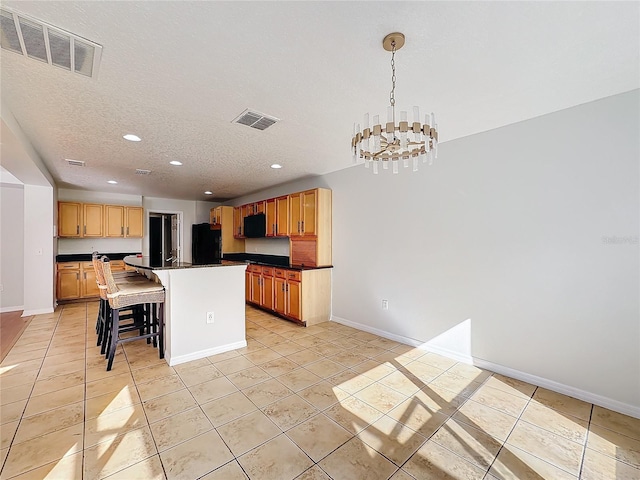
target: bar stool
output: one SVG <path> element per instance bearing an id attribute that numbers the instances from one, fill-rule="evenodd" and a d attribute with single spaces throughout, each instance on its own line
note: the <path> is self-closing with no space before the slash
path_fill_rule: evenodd
<path id="1" fill-rule="evenodd" d="M 99 290 L 100 296 L 100 301 L 96 324 L 97 341 L 96 346 L 102 346 L 101 350 L 101 354 L 105 355 L 108 344 L 108 339 L 110 331 L 107 326 L 110 315 L 110 309 L 107 296 L 107 288 L 98 252 L 94 252 L 92 256 L 92 261 Z M 114 272 L 113 275 L 117 282 L 145 282 L 149 280 L 146 277 L 135 272 Z M 122 317 L 121 319 L 133 318 L 134 312 Z"/>
<path id="2" fill-rule="evenodd" d="M 107 371 L 111 370 L 117 346 L 121 343 L 142 339 L 154 339 L 153 344 L 159 348 L 159 357 L 164 359 L 164 311 L 165 291 L 162 285 L 149 280 L 142 282 L 129 282 L 117 283 L 111 271 L 110 263 L 108 257 L 102 257 L 100 263 L 106 284 L 107 298 L 111 314 L 107 324 L 110 328 L 110 335 L 108 356 Z M 142 311 L 140 315 L 134 315 L 132 324 L 120 327 L 120 310 L 128 310 L 132 308 Z M 124 338 L 119 334 L 139 330 L 139 335 Z M 149 304 L 149 308 L 144 307 Z"/>

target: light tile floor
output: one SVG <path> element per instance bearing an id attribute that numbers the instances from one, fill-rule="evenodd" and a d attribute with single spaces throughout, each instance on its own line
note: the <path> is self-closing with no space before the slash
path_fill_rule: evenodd
<path id="1" fill-rule="evenodd" d="M 0 366 L 1 479 L 209 479 L 309 480 L 410 479 L 640 479 L 640 421 L 587 403 L 332 322 L 304 328 L 247 307 L 247 347 L 171 368 L 157 357 L 157 351 L 143 342 L 132 342 L 119 349 L 112 372 L 108 372 L 96 346 L 94 327 L 97 303 L 61 306 L 54 314 L 36 316 Z"/>

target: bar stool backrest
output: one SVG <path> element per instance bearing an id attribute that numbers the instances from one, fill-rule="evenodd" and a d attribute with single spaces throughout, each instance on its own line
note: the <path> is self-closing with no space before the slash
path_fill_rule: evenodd
<path id="1" fill-rule="evenodd" d="M 110 261 L 108 257 L 102 256 L 100 260 L 100 267 L 102 267 L 102 271 L 104 283 L 106 286 L 107 294 L 110 296 L 116 295 L 120 290 L 117 285 L 112 274 L 111 269 Z"/>
<path id="2" fill-rule="evenodd" d="M 102 263 L 100 259 L 97 251 L 92 253 L 92 261 L 96 277 L 96 281 L 98 285 L 101 299 L 107 300 L 107 288 L 105 279 L 102 267 Z"/>

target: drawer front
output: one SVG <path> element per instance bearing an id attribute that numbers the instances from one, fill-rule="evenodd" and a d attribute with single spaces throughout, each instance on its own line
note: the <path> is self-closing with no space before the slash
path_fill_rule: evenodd
<path id="1" fill-rule="evenodd" d="M 80 262 L 63 262 L 61 263 L 57 263 L 57 266 L 58 270 L 65 270 L 74 269 L 79 270 L 80 268 Z"/>
<path id="2" fill-rule="evenodd" d="M 260 265 L 250 264 L 248 270 L 253 273 L 260 273 L 262 272 L 262 268 Z"/>
<path id="3" fill-rule="evenodd" d="M 120 260 L 111 260 L 110 262 L 111 270 L 114 271 L 123 271 L 125 270 L 125 266 L 124 261 Z"/>
<path id="4" fill-rule="evenodd" d="M 83 262 L 82 265 L 83 270 L 94 270 L 94 267 L 92 262 Z"/>
<path id="5" fill-rule="evenodd" d="M 263 275 L 268 276 L 273 276 L 274 274 L 274 267 L 262 267 L 262 271 Z"/>
<path id="6" fill-rule="evenodd" d="M 301 272 L 299 271 L 295 271 L 287 270 L 286 273 L 286 279 L 288 280 L 297 281 L 301 281 Z"/>
<path id="7" fill-rule="evenodd" d="M 275 277 L 285 279 L 286 277 L 286 273 L 287 271 L 283 269 L 279 269 L 278 268 L 274 269 L 274 275 Z"/>

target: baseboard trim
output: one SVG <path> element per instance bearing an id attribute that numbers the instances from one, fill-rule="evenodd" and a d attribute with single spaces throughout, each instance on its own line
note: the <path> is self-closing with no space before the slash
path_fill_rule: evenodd
<path id="1" fill-rule="evenodd" d="M 395 334 L 336 316 L 332 316 L 331 321 L 361 330 L 424 350 L 444 356 L 463 363 L 472 364 L 484 369 L 545 388 L 590 403 L 640 419 L 640 407 L 624 403 L 607 397 L 570 386 L 548 379 L 517 370 L 476 357 L 470 357 L 461 353 L 435 346 L 430 346 L 425 342 Z"/>
<path id="2" fill-rule="evenodd" d="M 570 386 L 542 377 L 517 370 L 479 358 L 474 357 L 474 365 L 484 369 L 488 370 L 526 382 L 590 403 L 627 415 L 640 419 L 640 407 L 635 406 L 618 401 L 617 400 Z"/>
<path id="3" fill-rule="evenodd" d="M 361 330 L 392 340 L 415 347 L 421 350 L 439 354 L 463 363 L 472 364 L 473 358 L 462 353 L 436 346 L 408 337 L 395 334 L 366 325 L 348 320 L 337 316 L 332 316 L 331 320 L 344 325 Z"/>
<path id="4" fill-rule="evenodd" d="M 214 355 L 241 348 L 248 346 L 246 340 L 241 341 L 195 352 L 189 354 L 171 357 L 167 359 L 169 366 L 173 366 Z"/>
<path id="5" fill-rule="evenodd" d="M 22 317 L 30 316 L 35 315 L 52 313 L 54 312 L 54 308 L 42 308 L 44 309 L 39 309 L 25 310 L 22 315 Z"/>
<path id="6" fill-rule="evenodd" d="M 14 306 L 4 307 L 0 307 L 0 313 L 5 313 L 23 310 L 24 306 L 22 305 L 20 306 Z"/>

